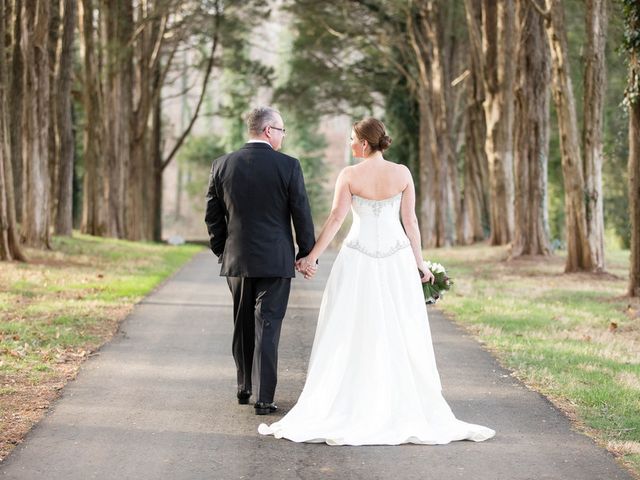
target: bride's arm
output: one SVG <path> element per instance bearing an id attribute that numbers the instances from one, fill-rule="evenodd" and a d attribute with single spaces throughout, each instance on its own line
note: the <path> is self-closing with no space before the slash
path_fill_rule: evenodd
<path id="1" fill-rule="evenodd" d="M 309 264 L 314 265 L 319 257 L 326 249 L 340 228 L 351 206 L 351 193 L 349 187 L 349 167 L 347 167 L 340 172 L 336 182 L 332 207 L 330 214 L 325 222 L 314 246 L 306 259 L 301 259 L 301 261 L 305 261 Z"/>
<path id="2" fill-rule="evenodd" d="M 424 275 L 422 279 L 423 283 L 431 280 L 433 276 L 429 270 L 424 265 L 424 261 L 422 255 L 421 238 L 418 221 L 415 211 L 415 204 L 416 200 L 414 183 L 409 169 L 405 167 L 405 173 L 407 181 L 407 185 L 402 195 L 401 212 L 401 220 L 410 243 L 417 267 Z"/>

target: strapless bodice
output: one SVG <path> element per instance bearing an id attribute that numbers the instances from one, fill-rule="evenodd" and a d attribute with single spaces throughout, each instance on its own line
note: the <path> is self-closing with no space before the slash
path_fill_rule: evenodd
<path id="1" fill-rule="evenodd" d="M 401 224 L 399 214 L 402 197 L 402 192 L 392 197 L 381 200 L 371 200 L 352 194 L 352 204 L 353 224 L 343 244 L 347 247 L 355 249 L 371 257 L 380 258 L 389 256 L 401 249 L 409 247 L 410 243 Z"/>

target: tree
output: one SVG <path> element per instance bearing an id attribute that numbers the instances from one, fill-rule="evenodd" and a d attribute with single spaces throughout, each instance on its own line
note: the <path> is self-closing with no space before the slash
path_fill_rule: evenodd
<path id="1" fill-rule="evenodd" d="M 6 55 L 2 50 L 0 56 L 0 260 L 26 260 L 19 243 L 15 213 L 15 202 L 10 143 L 8 128 L 8 113 L 6 107 L 8 103 L 7 93 L 11 90 L 8 81 Z M 11 24 L 3 19 L 0 22 L 0 45 L 4 46 L 5 27 Z M 9 13 L 8 17 L 14 17 L 8 11 L 4 0 L 0 0 L 0 12 Z"/>
<path id="2" fill-rule="evenodd" d="M 99 52 L 96 43 L 99 37 L 95 27 L 95 8 L 93 0 L 82 0 L 79 6 L 79 20 L 80 31 L 83 80 L 83 89 L 82 94 L 85 117 L 83 140 L 84 176 L 83 185 L 83 201 L 81 231 L 91 235 L 104 236 L 107 232 L 106 211 L 104 201 L 105 178 L 106 172 L 104 165 L 102 142 L 103 109 L 104 101 L 101 93 L 98 58 Z"/>
<path id="3" fill-rule="evenodd" d="M 482 51 L 482 34 L 480 28 L 482 16 L 482 9 L 481 0 L 465 0 L 465 9 L 469 41 L 469 74 L 467 84 L 467 111 L 464 171 L 464 191 L 461 215 L 464 219 L 464 226 L 461 243 L 468 244 L 484 239 L 489 228 L 489 207 L 488 162 L 485 149 L 486 129 L 486 119 L 483 106 L 485 99 L 483 76 L 484 63 Z"/>
<path id="4" fill-rule="evenodd" d="M 13 114 L 8 116 L 7 121 L 9 132 L 9 143 L 14 182 L 16 219 L 21 222 L 23 207 L 23 156 L 22 137 L 24 89 L 23 83 L 24 71 L 23 59 L 20 44 L 22 36 L 22 14 L 23 4 L 22 0 L 5 1 L 6 34 L 10 34 L 10 44 L 8 49 L 9 67 L 7 73 L 9 80 L 7 99 L 8 110 Z M 13 11 L 9 8 L 13 4 Z"/>
<path id="5" fill-rule="evenodd" d="M 565 226 L 567 245 L 567 258 L 564 271 L 592 270 L 595 266 L 588 238 L 587 216 L 585 200 L 585 184 L 574 96 L 568 56 L 568 48 L 563 6 L 559 0 L 545 0 L 546 10 L 542 10 L 535 0 L 530 0 L 545 18 L 545 28 L 552 59 L 552 91 L 557 113 L 565 195 Z"/>
<path id="6" fill-rule="evenodd" d="M 635 0 L 623 0 L 625 23 L 625 35 L 624 46 L 629 56 L 629 71 L 628 84 L 625 94 L 625 102 L 629 109 L 629 159 L 628 163 L 629 179 L 629 202 L 631 222 L 631 252 L 628 294 L 632 297 L 640 297 L 640 7 Z"/>
<path id="7" fill-rule="evenodd" d="M 72 188 L 74 161 L 74 143 L 72 113 L 71 90 L 72 85 L 73 47 L 76 20 L 77 0 L 64 0 L 63 23 L 63 31 L 60 45 L 58 49 L 58 58 L 56 68 L 56 89 L 57 93 L 56 124 L 56 131 L 58 150 L 57 155 L 58 159 L 57 166 L 57 203 L 55 223 L 55 234 L 71 236 L 72 230 L 72 210 L 73 192 Z"/>
<path id="8" fill-rule="evenodd" d="M 503 245 L 512 241 L 514 227 L 514 213 L 513 140 L 514 104 L 513 91 L 515 72 L 514 52 L 515 38 L 515 15 L 514 0 L 503 0 L 499 2 L 492 0 L 484 0 L 482 14 L 484 69 L 485 110 L 487 134 L 485 147 L 489 165 L 491 225 L 490 245 Z"/>
<path id="9" fill-rule="evenodd" d="M 50 103 L 50 69 L 48 45 L 50 4 L 47 0 L 25 2 L 23 10 L 23 27 L 21 44 L 24 66 L 24 117 L 22 141 L 26 190 L 22 219 L 22 236 L 27 244 L 36 247 L 50 247 L 49 230 L 50 225 L 49 162 L 49 124 L 51 116 Z"/>
<path id="10" fill-rule="evenodd" d="M 547 166 L 549 143 L 549 91 L 548 86 L 550 78 L 549 54 L 545 39 L 543 19 L 527 1 L 519 1 L 517 7 L 518 40 L 516 53 L 517 73 L 515 96 L 516 105 L 515 118 L 515 232 L 511 255 L 515 257 L 522 255 L 549 255 L 551 251 L 549 239 L 547 213 Z"/>
<path id="11" fill-rule="evenodd" d="M 605 267 L 604 248 L 604 224 L 602 174 L 603 152 L 603 118 L 606 83 L 605 53 L 608 18 L 606 0 L 587 0 L 586 17 L 587 46 L 585 56 L 586 62 L 584 76 L 585 81 L 583 106 L 584 110 L 583 135 L 583 147 L 584 151 L 583 166 L 585 177 L 585 187 L 587 226 L 589 247 L 592 257 L 592 268 L 596 271 L 603 271 Z"/>

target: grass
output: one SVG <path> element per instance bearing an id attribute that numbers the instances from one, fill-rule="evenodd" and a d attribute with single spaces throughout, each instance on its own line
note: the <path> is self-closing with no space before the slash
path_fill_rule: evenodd
<path id="1" fill-rule="evenodd" d="M 67 381 L 76 375 L 79 365 L 114 334 L 120 322 L 137 302 L 193 256 L 202 247 L 189 245 L 176 247 L 150 243 L 130 242 L 75 234 L 73 238 L 54 237 L 52 251 L 28 250 L 29 263 L 0 263 L 0 458 L 4 458 L 13 447 L 39 418 Z"/>
<path id="2" fill-rule="evenodd" d="M 607 250 L 607 274 L 564 274 L 564 256 L 561 252 L 547 259 L 530 257 L 509 261 L 507 248 L 480 245 L 427 251 L 427 258 L 442 263 L 455 283 L 454 289 L 437 305 L 474 333 L 524 382 L 548 397 L 575 420 L 578 426 L 619 457 L 636 475 L 640 475 L 640 302 L 625 297 L 628 269 L 629 251 Z"/>

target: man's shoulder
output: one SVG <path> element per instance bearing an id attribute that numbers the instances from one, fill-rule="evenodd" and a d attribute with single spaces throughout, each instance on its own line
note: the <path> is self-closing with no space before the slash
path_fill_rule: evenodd
<path id="1" fill-rule="evenodd" d="M 231 156 L 237 152 L 228 152 L 214 159 L 212 163 L 212 167 L 214 168 L 222 164 Z"/>
<path id="2" fill-rule="evenodd" d="M 265 149 L 245 148 L 247 146 L 225 154 L 213 160 L 212 169 L 219 169 L 230 161 L 239 160 L 243 158 L 254 158 L 258 157 L 274 159 L 276 163 L 287 167 L 288 168 L 293 168 L 301 163 L 297 158 L 272 149 Z"/>
<path id="3" fill-rule="evenodd" d="M 279 158 L 287 162 L 292 165 L 299 164 L 299 160 L 297 158 L 278 151 L 274 151 L 274 153 L 278 155 Z"/>
<path id="4" fill-rule="evenodd" d="M 299 160 L 295 157 L 281 152 L 276 150 L 271 149 L 269 150 L 261 150 L 259 155 L 273 159 L 277 165 L 285 166 L 289 169 L 294 167 L 300 164 Z"/>

